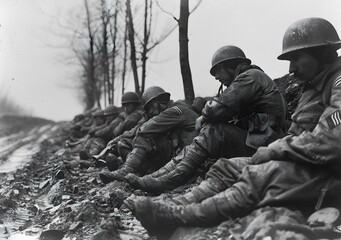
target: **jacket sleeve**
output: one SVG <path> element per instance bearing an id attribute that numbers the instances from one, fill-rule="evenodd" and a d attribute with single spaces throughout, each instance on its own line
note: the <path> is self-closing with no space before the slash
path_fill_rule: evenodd
<path id="1" fill-rule="evenodd" d="M 242 111 L 243 106 L 247 106 L 252 105 L 256 98 L 260 95 L 262 90 L 260 85 L 257 80 L 249 73 L 245 72 L 245 73 L 240 74 L 222 94 L 219 98 L 220 99 L 212 100 L 218 102 L 214 104 L 207 103 L 204 108 L 202 113 L 205 119 L 209 122 L 215 119 L 219 121 L 220 120 L 228 121 L 232 119 L 235 115 Z"/>
<path id="2" fill-rule="evenodd" d="M 120 124 L 123 120 L 123 119 L 118 117 L 114 119 L 109 125 L 104 128 L 97 131 L 96 130 L 95 137 L 96 137 L 108 140 L 112 139 L 114 136 L 114 130 L 116 126 Z"/>
<path id="3" fill-rule="evenodd" d="M 137 133 L 137 136 L 147 138 L 154 137 L 154 136 L 166 133 L 171 130 L 179 127 L 184 123 L 186 122 L 186 116 L 184 113 L 185 109 L 181 107 L 177 106 L 172 106 L 159 114 L 149 120 L 141 126 Z"/>
<path id="4" fill-rule="evenodd" d="M 140 111 L 136 111 L 127 116 L 124 121 L 123 121 L 115 128 L 114 133 L 115 136 L 119 136 L 120 135 L 126 131 L 132 129 L 138 122 L 142 117 L 142 113 Z"/>
<path id="5" fill-rule="evenodd" d="M 341 170 L 341 90 L 341 74 L 334 80 L 331 91 L 330 104 L 324 111 L 319 120 L 317 125 L 312 132 L 306 131 L 297 136 L 288 136 L 273 143 L 268 146 L 269 150 L 272 151 L 273 160 L 284 160 L 306 162 L 318 165 L 326 165 L 333 166 L 335 170 Z"/>

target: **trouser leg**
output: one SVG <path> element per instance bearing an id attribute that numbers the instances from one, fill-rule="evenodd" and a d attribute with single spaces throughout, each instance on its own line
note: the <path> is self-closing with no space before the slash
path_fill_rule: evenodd
<path id="1" fill-rule="evenodd" d="M 223 158 L 219 159 L 216 163 L 212 165 L 206 176 L 206 179 L 201 182 L 198 186 L 192 188 L 190 192 L 178 196 L 172 199 L 171 201 L 179 205 L 184 205 L 192 203 L 197 203 L 218 193 L 225 190 L 233 185 L 237 180 L 242 172 L 242 170 L 246 165 L 250 163 L 250 158 L 245 157 L 243 158 L 235 158 L 231 159 Z"/>
<path id="2" fill-rule="evenodd" d="M 174 170 L 157 178 L 153 178 L 153 176 L 146 176 L 140 180 L 137 187 L 145 191 L 153 193 L 160 193 L 177 187 L 189 180 L 193 176 L 195 172 L 209 157 L 213 158 L 243 156 L 251 156 L 256 150 L 245 145 L 245 143 L 247 132 L 233 125 L 227 124 L 209 124 L 204 126 L 199 135 L 195 137 L 192 144 L 188 148 L 187 154 L 186 154 L 181 162 L 177 164 Z"/>

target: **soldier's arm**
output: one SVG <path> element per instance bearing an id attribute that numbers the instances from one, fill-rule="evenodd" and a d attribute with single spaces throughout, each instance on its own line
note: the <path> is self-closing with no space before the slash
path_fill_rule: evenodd
<path id="1" fill-rule="evenodd" d="M 126 117 L 124 121 L 123 121 L 116 127 L 114 131 L 114 135 L 116 136 L 120 135 L 126 131 L 127 131 L 133 128 L 139 121 L 142 117 L 142 113 L 140 112 L 133 112 L 128 116 Z"/>
<path id="2" fill-rule="evenodd" d="M 160 113 L 159 115 L 154 117 L 150 119 L 145 123 L 143 124 L 137 133 L 138 136 L 148 138 L 148 137 L 152 137 L 159 134 L 165 133 L 173 129 L 175 129 L 179 127 L 184 123 L 186 122 L 186 117 L 184 113 L 185 109 L 179 106 L 173 106 Z"/>
<path id="3" fill-rule="evenodd" d="M 220 122 L 222 121 L 226 122 L 230 120 L 243 109 L 243 107 L 252 105 L 255 100 L 261 93 L 261 87 L 255 78 L 245 73 L 236 79 L 222 94 L 219 98 L 215 98 L 214 100 L 207 102 L 202 112 L 202 114 L 207 122 L 212 122 L 216 121 Z"/>
<path id="4" fill-rule="evenodd" d="M 273 160 L 283 160 L 305 162 L 320 165 L 332 165 L 341 170 L 341 158 L 340 160 L 341 152 L 341 73 L 340 76 L 336 78 L 333 84 L 331 92 L 330 105 L 325 110 L 319 120 L 318 124 L 312 132 L 304 132 L 298 136 L 288 136 L 273 143 L 268 146 L 269 154 Z"/>

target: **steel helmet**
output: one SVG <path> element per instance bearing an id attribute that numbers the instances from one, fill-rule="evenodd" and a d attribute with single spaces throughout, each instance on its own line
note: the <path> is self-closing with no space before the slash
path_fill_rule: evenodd
<path id="1" fill-rule="evenodd" d="M 93 117 L 103 117 L 104 115 L 104 111 L 100 109 L 96 110 L 93 114 Z"/>
<path id="2" fill-rule="evenodd" d="M 121 109 L 119 107 L 112 105 L 107 106 L 104 110 L 104 116 L 114 115 L 115 114 L 119 113 Z"/>
<path id="3" fill-rule="evenodd" d="M 124 93 L 121 100 L 121 104 L 136 103 L 140 104 L 141 102 L 140 98 L 137 93 L 133 92 L 128 92 Z"/>
<path id="4" fill-rule="evenodd" d="M 169 102 L 170 100 L 170 93 L 166 92 L 165 91 L 165 90 L 160 87 L 156 86 L 152 86 L 145 90 L 142 96 L 142 103 L 144 107 L 145 108 L 149 102 L 157 98 L 159 101 L 164 102 Z"/>
<path id="5" fill-rule="evenodd" d="M 288 60 L 288 56 L 291 52 L 302 49 L 321 46 L 334 46 L 337 51 L 341 46 L 341 42 L 339 37 L 335 29 L 331 23 L 324 19 L 320 18 L 306 18 L 295 22 L 287 29 L 285 33 L 283 38 L 282 49 L 282 54 L 278 56 L 278 60 Z"/>
<path id="6" fill-rule="evenodd" d="M 237 47 L 232 45 L 227 45 L 229 46 L 224 46 L 218 49 L 214 54 L 212 58 L 212 65 L 210 70 L 210 74 L 214 76 L 214 68 L 220 63 L 231 60 L 238 60 L 248 62 L 250 65 L 251 61 L 251 60 L 247 58 L 246 57 L 244 53 L 241 49 Z"/>

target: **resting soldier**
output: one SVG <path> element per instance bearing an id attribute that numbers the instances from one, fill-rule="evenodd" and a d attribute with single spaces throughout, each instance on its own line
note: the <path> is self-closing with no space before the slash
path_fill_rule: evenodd
<path id="1" fill-rule="evenodd" d="M 113 105 L 109 105 L 104 109 L 103 114 L 106 119 L 106 123 L 91 129 L 88 133 L 90 137 L 85 143 L 79 153 L 80 160 L 86 160 L 90 159 L 92 155 L 98 154 L 106 145 L 108 141 L 112 138 L 115 128 L 124 120 L 125 114 L 122 109 L 118 107 Z"/>
<path id="2" fill-rule="evenodd" d="M 196 123 L 199 129 L 203 124 L 202 129 L 191 145 L 185 149 L 182 153 L 163 168 L 153 174 L 142 177 L 143 178 L 130 174 L 126 177 L 131 186 L 152 193 L 159 193 L 180 186 L 190 179 L 198 168 L 205 163 L 208 158 L 215 159 L 223 157 L 251 156 L 261 146 L 266 146 L 273 141 L 284 136 L 285 114 L 285 104 L 281 95 L 278 89 L 274 83 L 259 67 L 251 64 L 251 60 L 247 58 L 242 50 L 235 46 L 230 45 L 218 49 L 212 58 L 212 66 L 210 70 L 211 75 L 221 82 L 221 84 L 227 87 L 219 96 L 210 101 L 208 101 L 202 111 L 202 116 L 198 118 Z"/>
<path id="3" fill-rule="evenodd" d="M 90 122 L 89 127 L 87 124 L 81 126 L 81 130 L 80 131 L 85 133 L 85 135 L 79 139 L 72 141 L 67 141 L 66 144 L 67 147 L 70 147 L 70 150 L 67 150 L 71 153 L 79 153 L 83 146 L 91 137 L 90 132 L 96 130 L 94 129 L 99 129 L 104 127 L 106 124 L 106 119 L 104 115 L 104 110 L 98 109 L 91 114 L 92 118 L 92 121 L 88 121 Z"/>
<path id="4" fill-rule="evenodd" d="M 198 134 L 195 128 L 195 121 L 198 116 L 185 102 L 181 101 L 173 102 L 170 98 L 170 94 L 159 87 L 154 86 L 145 90 L 142 96 L 142 101 L 146 115 L 149 120 L 143 124 L 137 130 L 136 135 L 133 140 L 132 145 L 133 149 L 128 155 L 122 167 L 114 172 L 104 172 L 99 175 L 103 183 L 107 183 L 116 180 L 125 181 L 124 177 L 129 173 L 133 173 L 144 174 L 149 171 L 154 171 L 167 163 L 172 157 L 175 152 L 192 142 L 193 138 Z"/>
<path id="5" fill-rule="evenodd" d="M 321 207 L 340 207 L 341 169 L 341 61 L 336 52 L 341 46 L 341 42 L 335 28 L 326 19 L 316 18 L 307 18 L 298 21 L 291 25 L 285 33 L 283 40 L 283 52 L 277 59 L 290 61 L 289 72 L 303 81 L 304 89 L 297 108 L 292 117 L 292 124 L 289 130 L 289 135 L 272 143 L 267 147 L 262 147 L 250 158 L 222 159 L 218 160 L 207 174 L 207 179 L 200 184 L 198 188 L 177 201 L 182 206 L 175 206 L 154 202 L 147 198 L 125 202 L 145 227 L 151 235 L 166 231 L 170 231 L 179 226 L 213 226 L 228 218 L 236 218 L 245 216 L 255 209 L 271 206 L 285 207 L 292 210 L 298 210 L 307 216 Z"/>
<path id="6" fill-rule="evenodd" d="M 98 154 L 104 149 L 108 142 L 125 131 L 129 130 L 134 127 L 137 123 L 142 117 L 142 113 L 141 101 L 138 95 L 134 92 L 126 92 L 122 97 L 121 102 L 123 110 L 113 105 L 108 106 L 105 110 L 104 113 L 107 118 L 107 126 L 104 127 L 93 132 L 93 137 L 80 153 L 80 159 L 90 159 L 94 155 Z"/>

